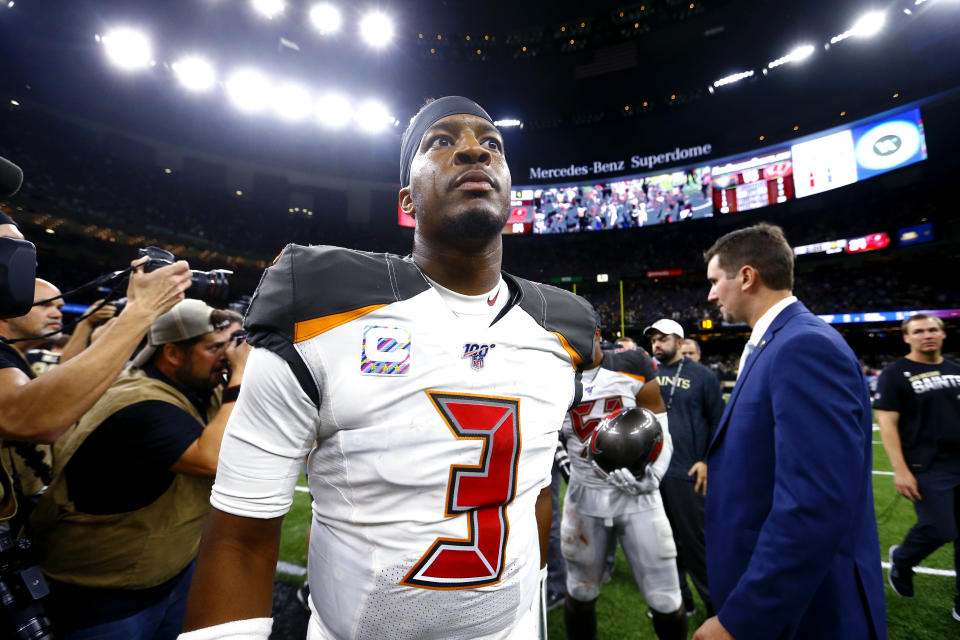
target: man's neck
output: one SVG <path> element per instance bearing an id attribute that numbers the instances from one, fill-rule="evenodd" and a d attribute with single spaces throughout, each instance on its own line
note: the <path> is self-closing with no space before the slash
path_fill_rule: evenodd
<path id="1" fill-rule="evenodd" d="M 18 351 L 23 355 L 29 350 L 43 343 L 40 341 L 19 341 L 13 343 L 9 345 Z M 19 336 L 10 334 L 0 330 L 0 337 L 1 337 L 7 340 L 14 340 L 21 336 Z"/>
<path id="2" fill-rule="evenodd" d="M 671 366 L 679 362 L 683 358 L 682 354 L 678 353 L 672 358 L 672 359 L 665 363 L 667 366 Z"/>
<path id="3" fill-rule="evenodd" d="M 910 360 L 919 363 L 936 365 L 943 362 L 942 352 L 938 351 L 927 354 L 920 352 L 912 351 L 905 357 Z"/>
<path id="4" fill-rule="evenodd" d="M 779 302 L 792 295 L 792 291 L 788 290 L 765 290 L 762 294 L 758 294 L 759 296 L 755 303 L 754 311 L 748 320 L 748 324 L 751 328 L 755 327 L 764 314 Z"/>
<path id="5" fill-rule="evenodd" d="M 500 235 L 486 242 L 478 242 L 476 247 L 457 247 L 447 246 L 441 247 L 432 244 L 419 234 L 415 234 L 412 256 L 414 261 L 427 277 L 444 287 L 461 294 L 470 295 L 480 295 L 492 290 L 501 279 L 502 242 Z"/>

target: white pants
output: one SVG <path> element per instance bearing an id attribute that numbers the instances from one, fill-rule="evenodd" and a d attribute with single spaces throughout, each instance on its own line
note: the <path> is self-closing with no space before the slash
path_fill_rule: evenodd
<path id="1" fill-rule="evenodd" d="M 561 528 L 561 548 L 567 563 L 567 593 L 574 599 L 585 602 L 592 601 L 599 596 L 609 535 L 617 536 L 632 570 L 639 589 L 650 608 L 661 613 L 671 613 L 680 608 L 682 602 L 676 564 L 676 549 L 671 528 L 662 504 L 659 499 L 654 506 L 643 511 L 607 518 L 584 515 L 577 511 L 576 501 L 568 491 L 564 506 Z"/>

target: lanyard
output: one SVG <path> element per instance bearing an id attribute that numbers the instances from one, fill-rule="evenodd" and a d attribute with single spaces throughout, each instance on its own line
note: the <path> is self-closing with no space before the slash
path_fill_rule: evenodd
<path id="1" fill-rule="evenodd" d="M 673 403 L 674 395 L 676 391 L 677 383 L 685 361 L 685 358 L 681 358 L 678 368 L 673 378 L 671 389 L 669 396 L 665 405 L 666 411 L 669 411 Z"/>

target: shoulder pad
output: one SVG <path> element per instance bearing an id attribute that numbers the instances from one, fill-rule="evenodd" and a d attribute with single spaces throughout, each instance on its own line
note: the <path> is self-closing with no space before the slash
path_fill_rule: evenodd
<path id="1" fill-rule="evenodd" d="M 357 316 L 356 312 L 406 299 L 430 287 L 412 262 L 391 254 L 371 253 L 330 246 L 305 246 L 292 244 L 287 246 L 274 263 L 265 270 L 245 317 L 244 325 L 251 337 L 263 332 L 274 333 L 293 343 L 305 340 Z"/>
<path id="2" fill-rule="evenodd" d="M 295 342 L 306 340 L 385 305 L 411 297 L 427 289 L 429 285 L 412 262 L 395 255 L 364 252 L 329 246 L 306 246 L 290 244 L 264 272 L 245 316 L 244 326 L 248 333 L 247 341 L 254 346 L 270 349 L 286 360 L 306 393 L 319 405 L 320 391 L 312 375 L 294 347 Z"/>
<path id="3" fill-rule="evenodd" d="M 637 378 L 644 382 L 655 379 L 656 367 L 651 358 L 643 351 L 639 349 L 616 352 L 612 351 L 605 351 L 601 367 Z"/>
<path id="4" fill-rule="evenodd" d="M 596 328 L 596 320 L 593 308 L 588 301 L 577 295 L 563 289 L 510 276 L 515 280 L 521 291 L 520 307 L 549 332 L 557 334 L 571 358 L 573 366 L 578 369 L 585 363 L 592 360 L 594 336 Z"/>

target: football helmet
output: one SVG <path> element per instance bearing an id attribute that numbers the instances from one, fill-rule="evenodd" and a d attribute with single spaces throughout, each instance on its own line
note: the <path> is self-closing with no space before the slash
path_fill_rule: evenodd
<path id="1" fill-rule="evenodd" d="M 660 423 L 650 410 L 638 406 L 612 413 L 604 418 L 591 435 L 588 451 L 588 455 L 599 469 L 608 474 L 618 469 L 625 468 L 638 478 L 643 478 L 647 465 L 657 460 L 663 448 L 663 435 Z"/>

